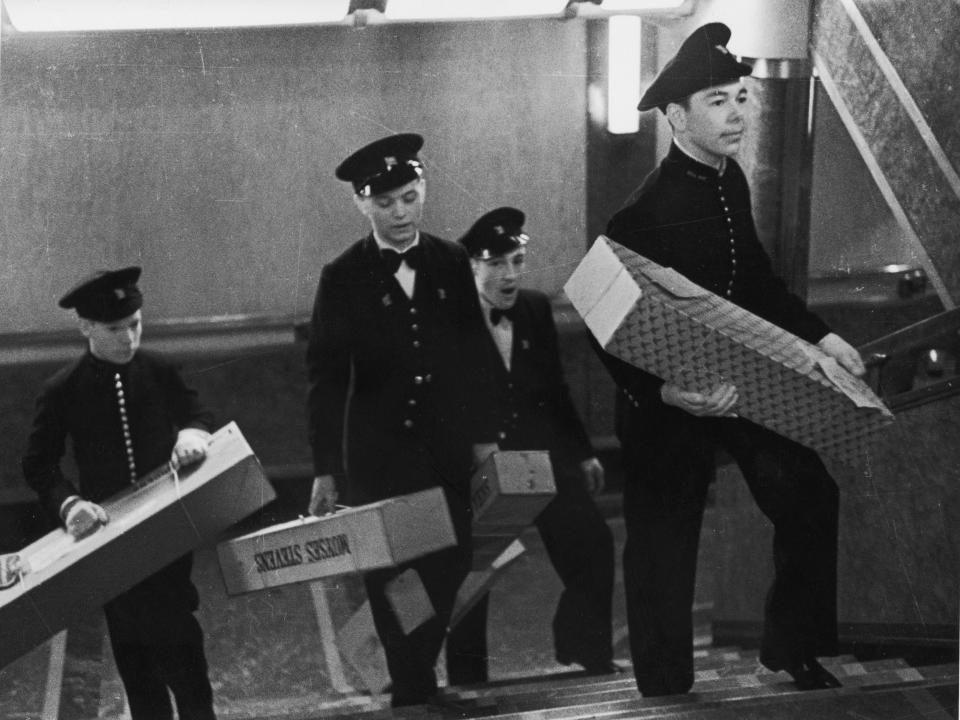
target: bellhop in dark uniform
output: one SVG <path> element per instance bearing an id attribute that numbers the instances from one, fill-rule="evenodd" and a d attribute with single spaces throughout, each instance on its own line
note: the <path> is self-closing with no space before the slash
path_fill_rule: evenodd
<path id="1" fill-rule="evenodd" d="M 392 681 L 392 702 L 396 706 L 423 702 L 436 692 L 434 666 L 442 644 L 457 589 L 470 568 L 470 518 L 468 485 L 475 443 L 493 442 L 493 422 L 484 388 L 482 320 L 466 254 L 459 246 L 419 231 L 423 197 L 423 166 L 417 155 L 423 141 L 419 135 L 401 134 L 379 140 L 354 153 L 337 168 L 337 177 L 353 183 L 356 205 L 370 220 L 373 231 L 322 269 L 313 315 L 307 358 L 310 386 L 308 402 L 310 436 L 316 475 L 311 512 L 330 510 L 338 495 L 355 505 L 437 486 L 444 489 L 460 544 L 398 567 L 367 573 L 365 581 L 376 628 L 384 649 Z M 437 615 L 405 636 L 386 599 L 384 585 L 409 567 L 417 570 Z"/>
<path id="2" fill-rule="evenodd" d="M 759 507 L 774 524 L 775 579 L 767 597 L 761 660 L 769 669 L 790 671 L 800 688 L 832 687 L 839 684 L 814 658 L 837 653 L 836 572 L 838 509 L 838 489 L 815 452 L 736 416 L 737 388 L 723 384 L 708 395 L 687 393 L 600 351 L 618 386 L 617 431 L 622 444 L 625 474 L 624 513 L 628 533 L 624 569 L 632 658 L 638 687 L 645 696 L 687 692 L 693 683 L 691 615 L 698 542 L 707 487 L 713 476 L 716 447 L 724 447 L 739 465 Z M 638 109 L 661 108 L 675 133 L 672 147 L 657 169 L 647 177 L 630 202 L 609 223 L 607 235 L 661 265 L 672 267 L 698 284 L 821 347 L 853 372 L 863 373 L 859 355 L 795 298 L 775 274 L 756 234 L 746 178 L 732 156 L 738 149 L 744 128 L 742 107 L 747 91 L 740 78 L 750 74 L 750 67 L 737 61 L 726 48 L 731 31 L 718 22 L 701 27 L 686 40 L 645 94 Z"/>
<path id="3" fill-rule="evenodd" d="M 169 461 L 185 464 L 202 459 L 213 417 L 199 402 L 196 393 L 184 383 L 176 367 L 160 355 L 139 350 L 142 296 L 136 284 L 141 268 L 133 267 L 115 271 L 102 271 L 85 280 L 61 299 L 61 308 L 76 308 L 90 351 L 46 381 L 39 397 L 34 424 L 22 462 L 26 481 L 38 493 L 44 506 L 78 538 L 109 520 L 99 504 L 129 486 L 133 481 Z M 201 629 L 194 615 L 199 597 L 191 581 L 192 555 L 185 555 L 107 603 L 104 608 L 113 652 L 134 720 L 173 718 L 168 689 L 173 693 L 181 720 L 214 718 Z M 72 443 L 78 474 L 76 481 L 68 479 L 59 467 L 68 437 Z"/>
<path id="4" fill-rule="evenodd" d="M 553 621 L 556 658 L 564 664 L 579 663 L 592 673 L 608 673 L 620 670 L 612 661 L 611 609 L 614 568 L 612 535 L 589 492 L 602 490 L 602 470 L 574 406 L 561 367 L 557 333 L 549 300 L 542 292 L 519 288 L 525 260 L 527 237 L 522 228 L 525 217 L 521 211 L 504 206 L 481 216 L 460 241 L 470 255 L 487 327 L 485 347 L 492 374 L 498 421 L 498 446 L 505 450 L 548 450 L 559 493 L 535 520 L 548 554 L 564 586 Z M 487 680 L 486 616 L 488 602 L 486 597 L 452 630 L 447 646 L 448 676 L 454 685 Z"/>

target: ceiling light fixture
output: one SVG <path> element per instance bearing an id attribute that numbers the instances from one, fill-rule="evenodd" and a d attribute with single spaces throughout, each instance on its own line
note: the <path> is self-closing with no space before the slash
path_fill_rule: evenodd
<path id="1" fill-rule="evenodd" d="M 655 14 L 684 15 L 689 13 L 692 0 L 569 0 L 564 14 L 568 17 L 591 18 L 601 18 L 619 15 L 651 15 Z"/>
<path id="2" fill-rule="evenodd" d="M 567 0 L 482 0 L 470 2 L 466 0 L 388 0 L 385 13 L 385 19 L 396 21 L 443 21 L 531 17 L 561 17 Z"/>
<path id="3" fill-rule="evenodd" d="M 186 29 L 332 24 L 346 23 L 349 0 L 272 0 L 268 3 L 257 0 L 158 0 L 3 0 L 11 25 L 19 32 L 43 32 Z"/>

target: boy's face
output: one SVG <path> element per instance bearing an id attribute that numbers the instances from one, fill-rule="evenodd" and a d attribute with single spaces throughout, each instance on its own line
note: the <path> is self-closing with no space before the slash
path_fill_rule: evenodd
<path id="1" fill-rule="evenodd" d="M 509 309 L 515 304 L 520 283 L 520 277 L 525 268 L 526 249 L 521 247 L 504 254 L 495 256 L 487 260 L 475 259 L 471 261 L 478 293 L 493 307 L 502 310 Z"/>
<path id="2" fill-rule="evenodd" d="M 138 310 L 133 314 L 120 320 L 109 322 L 101 322 L 80 318 L 80 331 L 88 340 L 91 353 L 99 359 L 116 364 L 125 364 L 131 360 L 140 346 L 142 326 L 142 312 Z"/>
<path id="3" fill-rule="evenodd" d="M 744 117 L 747 89 L 741 80 L 730 84 L 711 87 L 697 92 L 688 98 L 686 105 L 672 104 L 668 108 L 668 113 L 672 111 L 671 121 L 678 136 L 686 145 L 712 163 L 719 162 L 722 157 L 732 156 L 739 150 L 744 130 Z"/>
<path id="4" fill-rule="evenodd" d="M 425 184 L 424 179 L 418 179 L 392 190 L 369 197 L 355 196 L 356 203 L 361 212 L 369 219 L 377 236 L 385 242 L 400 249 L 404 247 L 415 239 L 422 218 Z"/>

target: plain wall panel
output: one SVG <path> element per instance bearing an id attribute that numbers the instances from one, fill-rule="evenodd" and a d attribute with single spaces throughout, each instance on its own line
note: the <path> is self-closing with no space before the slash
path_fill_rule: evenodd
<path id="1" fill-rule="evenodd" d="M 147 321 L 230 316 L 303 317 L 309 313 L 320 267 L 366 231 L 365 221 L 353 207 L 350 188 L 333 177 L 333 167 L 357 146 L 394 131 L 424 133 L 428 192 L 424 230 L 455 240 L 480 213 L 505 203 L 524 208 L 534 240 L 529 284 L 556 295 L 585 246 L 585 23 L 517 21 L 392 26 L 261 29 L 198 32 L 13 35 L 4 38 L 0 82 L 0 229 L 4 241 L 0 250 L 0 333 L 58 330 L 73 324 L 54 302 L 78 277 L 98 267 L 143 264 Z"/>

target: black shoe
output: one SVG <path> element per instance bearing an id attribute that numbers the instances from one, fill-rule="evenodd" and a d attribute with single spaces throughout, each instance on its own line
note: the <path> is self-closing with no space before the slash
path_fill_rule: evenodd
<path id="1" fill-rule="evenodd" d="M 836 688 L 843 686 L 841 682 L 821 665 L 815 658 L 809 658 L 795 665 L 784 669 L 793 677 L 794 682 L 801 691 Z"/>

